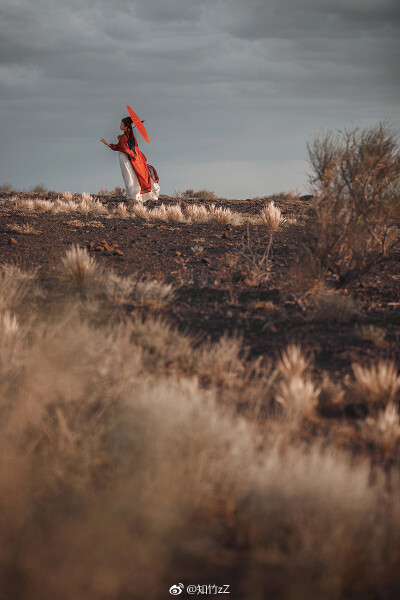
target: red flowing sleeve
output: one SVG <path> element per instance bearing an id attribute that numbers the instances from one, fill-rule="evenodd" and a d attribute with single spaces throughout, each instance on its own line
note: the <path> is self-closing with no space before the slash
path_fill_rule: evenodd
<path id="1" fill-rule="evenodd" d="M 132 150 L 130 149 L 128 145 L 128 141 L 126 135 L 122 135 L 122 136 L 116 145 L 111 143 L 109 145 L 112 150 L 116 151 L 120 151 L 125 153 L 129 156 L 134 159 L 136 158 L 136 153 Z"/>

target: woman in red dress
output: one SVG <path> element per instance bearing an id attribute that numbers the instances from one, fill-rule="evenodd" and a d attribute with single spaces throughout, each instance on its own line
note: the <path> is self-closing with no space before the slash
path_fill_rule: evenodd
<path id="1" fill-rule="evenodd" d="M 150 199 L 158 199 L 160 189 L 158 176 L 156 170 L 152 166 L 147 164 L 147 160 L 145 155 L 140 150 L 132 129 L 132 118 L 129 116 L 122 119 L 120 124 L 120 128 L 124 133 L 118 136 L 119 140 L 117 144 L 109 144 L 103 139 L 100 140 L 113 150 L 118 152 L 119 159 L 121 170 L 125 185 L 128 199 L 144 202 Z"/>

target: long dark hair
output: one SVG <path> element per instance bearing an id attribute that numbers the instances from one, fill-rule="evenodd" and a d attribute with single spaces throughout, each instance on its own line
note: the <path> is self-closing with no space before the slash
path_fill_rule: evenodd
<path id="1" fill-rule="evenodd" d="M 121 119 L 125 126 L 129 127 L 128 141 L 128 145 L 131 150 L 135 151 L 136 141 L 135 137 L 133 133 L 132 125 L 133 121 L 131 117 L 129 116 Z"/>

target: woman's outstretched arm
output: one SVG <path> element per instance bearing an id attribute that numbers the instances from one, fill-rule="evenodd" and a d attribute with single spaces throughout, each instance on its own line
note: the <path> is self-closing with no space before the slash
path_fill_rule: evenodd
<path id="1" fill-rule="evenodd" d="M 126 136 L 122 135 L 117 144 L 108 144 L 108 145 L 112 150 L 116 151 L 120 151 L 125 153 L 132 158 L 136 158 L 136 153 L 135 151 L 130 149 L 128 143 Z"/>

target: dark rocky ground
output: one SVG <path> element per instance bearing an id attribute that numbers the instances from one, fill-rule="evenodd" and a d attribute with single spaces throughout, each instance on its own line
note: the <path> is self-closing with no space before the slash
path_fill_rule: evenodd
<path id="1" fill-rule="evenodd" d="M 273 356 L 291 342 L 298 342 L 313 354 L 317 372 L 328 371 L 334 379 L 341 379 L 350 372 L 352 361 L 366 362 L 379 359 L 398 359 L 400 344 L 400 261 L 392 261 L 341 292 L 352 295 L 358 305 L 358 312 L 347 322 L 322 322 L 315 319 L 304 301 L 304 291 L 296 288 L 294 263 L 299 247 L 291 221 L 285 223 L 274 237 L 270 270 L 262 275 L 238 268 L 237 258 L 249 253 L 259 260 L 268 244 L 268 234 L 261 225 L 235 226 L 206 223 L 190 224 L 115 217 L 84 217 L 78 214 L 61 214 L 23 213 L 11 210 L 6 200 L 12 195 L 4 193 L 0 195 L 0 252 L 2 262 L 12 262 L 25 269 L 37 268 L 42 283 L 46 285 L 64 253 L 75 243 L 85 248 L 91 242 L 105 241 L 121 251 L 121 256 L 110 252 L 93 252 L 99 263 L 121 275 L 136 275 L 163 280 L 176 286 L 175 301 L 159 311 L 182 329 L 195 335 L 197 339 L 217 339 L 224 333 L 240 335 L 251 356 L 265 355 Z M 300 224 L 309 217 L 310 198 L 290 199 L 282 196 L 275 199 L 285 217 Z M 242 213 L 257 215 L 265 203 L 265 199 L 222 200 L 215 203 Z M 357 335 L 357 326 L 368 324 L 386 330 L 383 338 L 367 340 Z M 11 233 L 7 226 L 29 224 L 42 233 L 36 234 Z M 184 203 L 189 201 L 163 196 L 160 200 L 146 205 L 150 208 L 160 204 Z M 122 201 L 123 197 L 96 197 L 112 208 Z M 79 219 L 84 224 L 95 221 L 103 226 L 70 226 L 69 221 Z M 9 245 L 10 236 L 16 240 L 16 244 Z M 20 197 L 36 197 L 31 192 Z M 197 247 L 203 248 L 199 253 L 192 250 Z"/>

